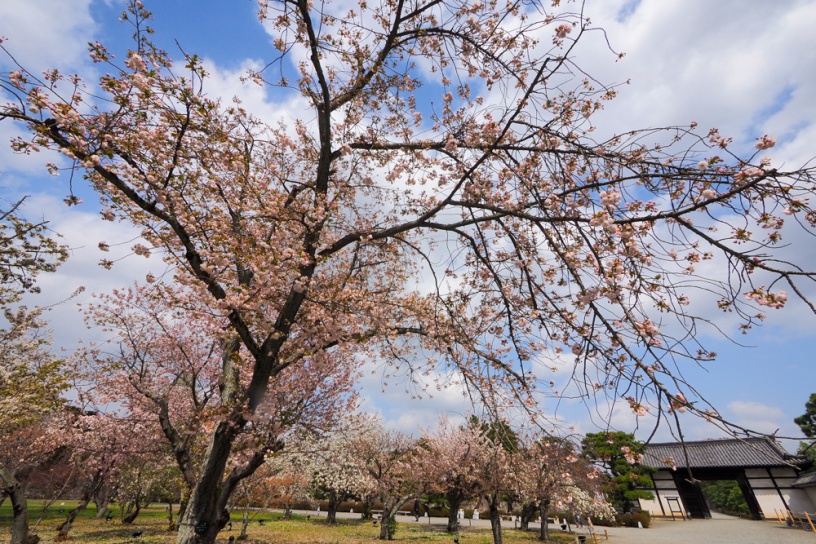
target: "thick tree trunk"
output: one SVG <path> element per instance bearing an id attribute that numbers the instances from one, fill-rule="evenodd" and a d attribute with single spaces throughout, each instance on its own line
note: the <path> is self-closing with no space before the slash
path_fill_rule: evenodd
<path id="1" fill-rule="evenodd" d="M 408 496 L 403 496 L 401 497 L 394 497 L 392 500 L 383 500 L 383 511 L 380 529 L 380 540 L 393 540 L 396 529 L 396 517 L 399 507 L 407 500 Z"/>
<path id="2" fill-rule="evenodd" d="M 230 520 L 227 510 L 219 511 L 218 504 L 221 497 L 221 485 L 226 465 L 237 430 L 230 422 L 221 422 L 215 430 L 206 453 L 198 481 L 193 489 L 184 513 L 179 520 L 179 529 L 177 535 L 177 544 L 213 544 L 219 531 Z"/>
<path id="3" fill-rule="evenodd" d="M 539 514 L 541 518 L 541 523 L 539 535 L 539 539 L 543 541 L 549 540 L 548 522 L 549 500 L 543 500 L 539 502 Z"/>
<path id="4" fill-rule="evenodd" d="M 340 501 L 338 496 L 334 493 L 330 493 L 329 496 L 327 514 L 327 524 L 336 524 L 337 522 L 336 518 L 337 510 L 339 507 Z"/>
<path id="5" fill-rule="evenodd" d="M 396 521 L 395 516 L 396 510 L 398 507 L 391 504 L 386 500 L 383 505 L 382 517 L 381 519 L 379 540 L 392 540 L 394 535 Z"/>
<path id="6" fill-rule="evenodd" d="M 454 491 L 445 494 L 449 509 L 446 531 L 451 534 L 457 533 L 459 524 L 458 512 L 465 497 L 461 493 Z"/>
<path id="7" fill-rule="evenodd" d="M 501 518 L 498 501 L 495 503 L 491 501 L 489 505 L 489 513 L 494 544 L 502 544 Z"/>
<path id="8" fill-rule="evenodd" d="M 530 501 L 522 504 L 520 519 L 520 526 L 521 530 L 525 531 L 529 530 L 529 523 L 531 522 L 538 511 L 538 505 L 534 502 Z"/>
<path id="9" fill-rule="evenodd" d="M 96 519 L 102 519 L 106 517 L 110 506 L 110 498 L 113 491 L 109 485 L 104 484 L 99 486 L 95 493 L 93 493 L 93 501 L 95 504 L 97 512 L 96 515 Z"/>
<path id="10" fill-rule="evenodd" d="M 137 498 L 128 509 L 128 513 L 124 516 L 122 520 L 123 524 L 132 524 L 138 516 L 140 512 L 141 508 L 140 502 L 138 498 Z"/>
<path id="11" fill-rule="evenodd" d="M 389 524 L 391 521 L 391 516 L 384 508 L 383 512 L 380 525 L 380 529 L 379 540 L 390 540 L 393 538 L 389 536 Z"/>
<path id="12" fill-rule="evenodd" d="M 102 519 L 106 517 L 109 510 L 109 502 L 106 498 L 106 500 L 102 502 L 95 502 L 97 512 L 95 518 L 98 519 Z"/>
<path id="13" fill-rule="evenodd" d="M 38 536 L 29 534 L 29 518 L 25 488 L 25 484 L 14 481 L 5 490 L 11 500 L 13 515 L 11 529 L 11 539 L 10 544 L 35 544 L 40 541 Z M 5 475 L 2 480 L 6 480 Z"/>
<path id="14" fill-rule="evenodd" d="M 38 544 L 40 536 L 30 534 L 26 489 L 26 479 L 35 466 L 31 465 L 13 472 L 7 469 L 5 465 L 0 462 L 0 492 L 3 498 L 8 497 L 12 505 L 12 519 L 10 544 Z M 65 448 L 59 448 L 53 451 L 47 461 L 42 461 L 42 465 L 56 461 L 61 453 L 65 452 Z"/>

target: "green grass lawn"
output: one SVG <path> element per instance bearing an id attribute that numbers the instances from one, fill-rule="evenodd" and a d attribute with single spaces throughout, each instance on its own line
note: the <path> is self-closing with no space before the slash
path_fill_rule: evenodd
<path id="1" fill-rule="evenodd" d="M 325 524 L 325 518 L 308 520 L 304 517 L 294 516 L 290 521 L 283 521 L 279 513 L 263 513 L 255 516 L 249 527 L 247 544 L 271 543 L 304 544 L 353 544 L 378 542 L 379 529 L 370 521 L 342 520 L 335 526 Z M 142 531 L 142 535 L 138 542 L 146 544 L 171 544 L 175 542 L 175 533 L 166 531 L 168 523 L 166 505 L 156 505 L 143 510 L 132 525 L 122 525 L 117 507 L 113 511 L 114 519 L 110 522 L 95 519 L 96 510 L 92 507 L 87 509 L 80 515 L 70 533 L 69 542 L 101 544 L 120 544 L 137 542 L 132 536 L 133 532 Z M 76 501 L 57 501 L 46 513 L 42 513 L 43 501 L 29 501 L 32 532 L 41 536 L 43 544 L 54 542 L 55 527 L 75 505 Z M 454 543 L 454 536 L 444 532 L 443 527 L 411 523 L 398 523 L 394 543 Z M 463 527 L 459 536 L 459 544 L 492 544 L 492 538 L 489 528 Z M 504 542 L 511 544 L 538 542 L 534 532 L 524 532 L 506 527 L 503 531 Z M 0 508 L 0 544 L 7 544 L 9 540 L 9 528 L 11 521 L 11 502 L 7 500 Z M 238 536 L 240 529 L 240 512 L 233 512 L 233 531 L 221 531 L 218 542 L 226 543 L 230 535 Z M 574 542 L 574 535 L 554 533 L 554 542 Z M 258 523 L 259 519 L 265 520 L 263 526 Z"/>

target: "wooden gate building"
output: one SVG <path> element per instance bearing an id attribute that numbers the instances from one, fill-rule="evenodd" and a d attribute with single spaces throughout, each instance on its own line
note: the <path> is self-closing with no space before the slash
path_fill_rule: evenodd
<path id="1" fill-rule="evenodd" d="M 814 511 L 814 507 L 806 490 L 794 485 L 801 470 L 811 463 L 806 458 L 789 454 L 778 443 L 766 438 L 748 438 L 744 439 L 722 439 L 677 443 L 649 444 L 642 464 L 656 469 L 652 476 L 654 500 L 640 500 L 641 509 L 667 516 L 677 515 L 677 505 L 681 504 L 685 515 L 692 518 L 711 518 L 711 513 L 698 481 L 723 480 L 736 481 L 745 498 L 753 520 L 776 516 L 774 510 Z"/>

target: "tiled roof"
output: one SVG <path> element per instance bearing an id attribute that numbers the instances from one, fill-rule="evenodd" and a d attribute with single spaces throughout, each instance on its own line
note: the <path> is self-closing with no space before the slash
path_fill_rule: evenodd
<path id="1" fill-rule="evenodd" d="M 809 487 L 816 486 L 816 472 L 810 472 L 812 473 L 802 474 L 793 482 L 792 487 Z"/>
<path id="2" fill-rule="evenodd" d="M 685 442 L 685 454 L 681 443 L 671 443 L 649 444 L 641 464 L 657 468 L 667 468 L 673 465 L 679 468 L 687 468 L 686 457 L 691 468 L 764 467 L 798 466 L 803 464 L 803 458 L 789 454 L 780 446 L 767 438 L 749 438 L 745 439 L 722 439 Z"/>

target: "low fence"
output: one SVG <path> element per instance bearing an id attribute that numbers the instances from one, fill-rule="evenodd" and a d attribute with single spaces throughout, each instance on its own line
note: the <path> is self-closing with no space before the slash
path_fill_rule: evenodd
<path id="1" fill-rule="evenodd" d="M 816 533 L 816 526 L 814 526 L 814 519 L 816 519 L 816 514 L 812 514 L 805 512 L 797 512 L 789 510 L 785 510 L 779 511 L 774 509 L 775 514 L 779 523 L 794 527 L 798 527 L 804 530 L 814 532 Z"/>

